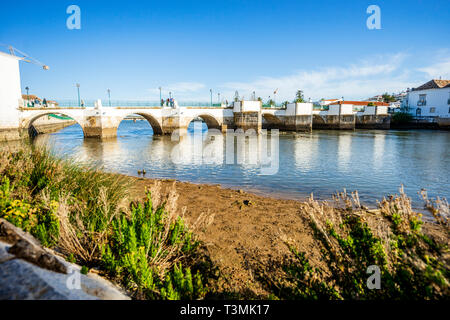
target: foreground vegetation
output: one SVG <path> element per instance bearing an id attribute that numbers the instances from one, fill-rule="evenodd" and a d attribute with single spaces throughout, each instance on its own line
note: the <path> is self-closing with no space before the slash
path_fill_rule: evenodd
<path id="1" fill-rule="evenodd" d="M 202 265 L 199 244 L 180 218 L 166 208 L 167 200 L 155 206 L 152 202 L 150 192 L 143 203 L 131 202 L 129 196 L 130 183 L 128 179 L 104 173 L 98 170 L 85 168 L 54 157 L 47 150 L 30 146 L 23 146 L 16 151 L 1 151 L 0 174 L 0 216 L 37 237 L 44 246 L 52 248 L 62 253 L 69 261 L 79 263 L 86 270 L 93 267 L 100 268 L 109 277 L 123 285 L 134 297 L 156 299 L 202 298 L 206 293 L 199 269 Z"/>
<path id="2" fill-rule="evenodd" d="M 415 212 L 411 209 L 411 201 L 401 190 L 400 194 L 383 200 L 377 210 L 369 210 L 360 204 L 358 194 L 349 195 L 345 192 L 335 195 L 335 205 L 322 203 L 311 199 L 302 205 L 303 212 L 308 215 L 310 225 L 318 242 L 324 265 L 320 268 L 313 267 L 306 252 L 299 252 L 289 239 L 284 240 L 289 247 L 293 255 L 277 265 L 274 270 L 260 270 L 259 275 L 276 298 L 287 299 L 445 299 L 450 298 L 449 285 L 450 275 L 448 249 L 449 223 L 449 207 L 445 199 L 430 200 L 423 194 L 428 207 L 434 216 L 436 224 L 430 225 L 434 229 L 430 236 L 423 232 L 422 214 Z M 376 284 L 376 279 L 371 277 L 377 271 L 383 284 Z"/>
<path id="3" fill-rule="evenodd" d="M 47 150 L 24 144 L 20 149 L 0 151 L 0 216 L 34 235 L 43 245 L 61 253 L 70 261 L 80 264 L 86 269 L 98 268 L 104 275 L 123 286 L 135 299 L 195 299 L 223 297 L 215 292 L 216 272 L 195 232 L 196 223 L 188 226 L 176 208 L 177 195 L 174 189 L 166 196 L 148 190 L 146 200 L 132 201 L 130 191 L 132 187 L 130 179 L 77 165 L 54 157 Z M 434 223 L 424 222 L 422 215 L 412 210 L 410 199 L 401 191 L 399 195 L 384 199 L 377 210 L 369 210 L 360 204 L 357 193 L 336 195 L 334 203 L 319 202 L 312 199 L 300 204 L 299 213 L 304 218 L 316 240 L 314 245 L 319 248 L 320 259 L 312 259 L 310 253 L 300 251 L 287 235 L 280 238 L 290 249 L 290 254 L 281 259 L 255 263 L 253 267 L 255 280 L 266 290 L 267 294 L 256 298 L 296 299 L 448 299 L 450 279 L 448 241 L 449 237 L 449 207 L 445 199 L 430 200 L 423 194 L 426 205 L 434 218 Z M 368 286 L 368 277 L 379 271 L 382 284 L 378 289 Z M 244 293 L 236 293 L 234 298 L 250 298 Z"/>

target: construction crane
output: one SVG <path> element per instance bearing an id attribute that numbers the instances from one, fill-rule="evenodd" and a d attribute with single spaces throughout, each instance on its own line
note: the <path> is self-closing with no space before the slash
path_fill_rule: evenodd
<path id="1" fill-rule="evenodd" d="M 45 70 L 49 70 L 49 66 L 44 64 L 41 62 L 33 58 L 32 57 L 16 48 L 12 47 L 14 46 L 8 45 L 0 44 L 2 46 L 6 46 L 8 49 L 11 55 L 18 57 L 23 59 L 23 61 L 35 64 L 40 66 Z M 15 54 L 18 53 L 19 55 Z"/>

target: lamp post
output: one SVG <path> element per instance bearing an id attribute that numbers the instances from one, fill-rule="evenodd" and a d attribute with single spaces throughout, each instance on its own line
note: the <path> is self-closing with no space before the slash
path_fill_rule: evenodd
<path id="1" fill-rule="evenodd" d="M 29 87 L 28 86 L 25 88 L 27 92 L 27 107 L 29 103 Z"/>
<path id="2" fill-rule="evenodd" d="M 78 104 L 79 108 L 81 106 L 80 99 L 80 85 L 81 84 L 77 83 L 76 84 L 78 95 Z"/>
<path id="3" fill-rule="evenodd" d="M 111 107 L 111 99 L 110 94 L 111 90 L 109 89 L 107 89 L 109 102 L 109 106 Z"/>
<path id="4" fill-rule="evenodd" d="M 162 95 L 161 91 L 162 89 L 160 85 L 159 89 L 160 95 L 160 102 L 162 99 Z"/>
<path id="5" fill-rule="evenodd" d="M 210 89 L 210 106 L 212 106 L 212 89 Z"/>
<path id="6" fill-rule="evenodd" d="M 220 104 L 221 103 L 220 98 L 220 93 L 218 93 L 218 103 Z"/>

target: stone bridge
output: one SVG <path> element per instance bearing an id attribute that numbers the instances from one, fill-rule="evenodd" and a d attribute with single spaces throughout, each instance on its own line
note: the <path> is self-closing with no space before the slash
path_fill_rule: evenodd
<path id="1" fill-rule="evenodd" d="M 100 103 L 95 108 L 81 108 L 77 107 L 69 108 L 19 108 L 19 129 L 24 132 L 32 125 L 34 121 L 43 116 L 50 114 L 61 114 L 70 117 L 80 125 L 86 138 L 98 138 L 103 139 L 116 137 L 118 128 L 122 120 L 126 117 L 132 115 L 139 115 L 146 119 L 152 127 L 154 134 L 170 134 L 176 130 L 186 130 L 190 122 L 198 117 L 202 118 L 210 129 L 226 130 L 228 124 L 233 124 L 233 113 L 232 109 L 222 108 L 197 108 L 189 107 L 183 108 L 141 107 L 137 108 L 131 107 L 102 107 Z"/>
<path id="2" fill-rule="evenodd" d="M 102 139 L 113 138 L 117 136 L 117 130 L 122 120 L 131 115 L 139 115 L 146 119 L 152 127 L 154 134 L 171 134 L 176 131 L 183 135 L 192 120 L 199 118 L 203 119 L 209 129 L 216 129 L 224 132 L 228 129 L 252 129 L 259 133 L 263 129 L 278 129 L 282 131 L 309 132 L 312 128 L 321 129 L 337 129 L 352 130 L 356 127 L 367 128 L 386 128 L 386 123 L 380 120 L 386 119 L 386 115 L 382 117 L 377 116 L 377 109 L 369 107 L 361 114 L 356 114 L 351 110 L 346 110 L 338 107 L 327 111 L 319 111 L 313 110 L 313 103 L 292 103 L 283 108 L 263 108 L 260 101 L 239 101 L 228 107 L 103 107 L 99 99 L 94 107 L 36 108 L 20 107 L 10 111 L 8 121 L 16 124 L 16 126 L 5 128 L 0 127 L 0 140 L 15 140 L 24 137 L 37 119 L 50 114 L 61 114 L 71 118 L 80 125 L 86 138 L 97 138 Z"/>
<path id="3" fill-rule="evenodd" d="M 203 119 L 209 129 L 217 129 L 224 132 L 228 129 L 254 129 L 258 134 L 263 128 L 293 131 L 312 131 L 312 103 L 305 103 L 289 104 L 287 108 L 273 109 L 262 108 L 260 101 L 235 101 L 231 107 L 178 107 L 174 108 L 168 107 L 103 107 L 99 99 L 94 107 L 38 108 L 19 107 L 17 111 L 18 123 L 17 134 L 10 132 L 10 137 L 19 137 L 24 135 L 37 119 L 50 114 L 61 114 L 71 118 L 80 125 L 86 138 L 98 138 L 103 139 L 116 137 L 118 128 L 122 120 L 129 115 L 139 115 L 146 119 L 152 127 L 154 134 L 172 134 L 176 129 L 182 134 L 193 120 L 199 118 Z M 4 137 L 0 140 L 13 140 Z"/>

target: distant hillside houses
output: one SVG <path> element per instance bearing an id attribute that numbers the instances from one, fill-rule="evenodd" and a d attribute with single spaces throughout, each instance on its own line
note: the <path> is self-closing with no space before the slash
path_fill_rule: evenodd
<path id="1" fill-rule="evenodd" d="M 407 91 L 407 95 L 402 104 L 402 109 L 411 114 L 417 118 L 450 118 L 450 80 L 433 79 L 422 85 L 416 88 L 413 88 Z"/>
<path id="2" fill-rule="evenodd" d="M 31 94 L 22 94 L 22 97 L 21 106 L 28 107 L 56 107 L 58 106 L 58 102 L 51 100 L 46 100 L 44 104 L 44 100 L 35 95 Z"/>

